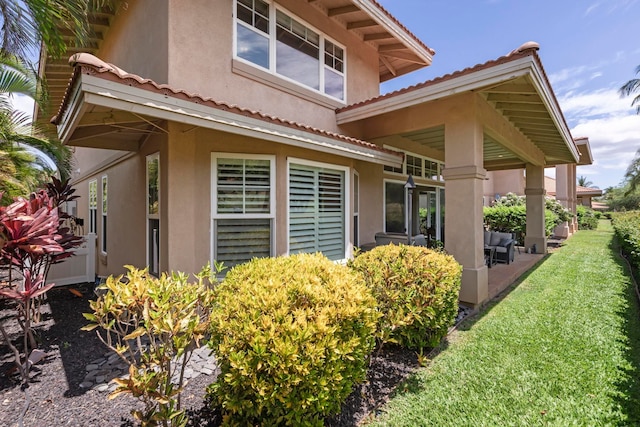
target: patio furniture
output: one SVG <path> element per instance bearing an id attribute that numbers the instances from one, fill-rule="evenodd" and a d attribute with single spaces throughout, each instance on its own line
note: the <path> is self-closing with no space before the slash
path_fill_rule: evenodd
<path id="1" fill-rule="evenodd" d="M 428 245 L 427 240 L 424 234 L 420 234 L 413 236 L 413 238 L 412 245 L 417 246 L 422 246 L 427 247 Z"/>
<path id="2" fill-rule="evenodd" d="M 492 248 L 495 250 L 495 257 L 497 262 L 509 264 L 514 260 L 515 254 L 515 237 L 513 233 L 489 231 L 484 230 L 484 245 L 485 249 Z"/>
<path id="3" fill-rule="evenodd" d="M 488 268 L 490 268 L 497 263 L 496 252 L 495 248 L 493 247 L 485 246 L 484 251 L 485 258 L 485 262 Z"/>
<path id="4" fill-rule="evenodd" d="M 375 234 L 375 238 L 376 246 L 386 245 L 392 243 L 397 245 L 400 244 L 408 244 L 408 239 L 407 234 L 401 233 L 395 233 L 379 232 Z"/>

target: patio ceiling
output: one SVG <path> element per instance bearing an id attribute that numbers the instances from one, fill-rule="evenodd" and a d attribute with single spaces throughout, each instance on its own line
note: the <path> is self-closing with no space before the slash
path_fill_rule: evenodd
<path id="1" fill-rule="evenodd" d="M 394 112 L 423 108 L 426 124 L 430 121 L 428 108 L 441 100 L 465 93 L 477 94 L 483 101 L 485 116 L 489 115 L 496 126 L 484 121 L 484 169 L 497 170 L 523 168 L 528 163 L 551 166 L 578 162 L 579 154 L 536 52 L 538 45 L 530 43 L 504 57 L 410 87 L 338 110 L 338 123 L 344 125 L 361 122 L 362 128 L 371 129 L 367 124 L 384 121 L 384 115 Z M 386 135 L 373 135 L 368 133 L 363 136 L 378 143 L 390 143 L 400 137 L 416 142 L 438 154 L 444 160 L 444 125 L 429 124 L 423 128 L 407 130 L 395 129 L 396 133 L 390 134 L 394 129 L 385 128 Z"/>

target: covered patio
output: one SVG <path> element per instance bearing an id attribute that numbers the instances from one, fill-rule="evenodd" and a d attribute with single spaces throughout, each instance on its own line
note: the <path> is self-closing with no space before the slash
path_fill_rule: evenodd
<path id="1" fill-rule="evenodd" d="M 444 222 L 445 248 L 464 266 L 460 300 L 475 306 L 487 301 L 493 292 L 490 288 L 489 273 L 484 261 L 483 242 L 483 185 L 487 171 L 526 168 L 527 219 L 525 247 L 547 248 L 544 218 L 545 195 L 544 167 L 578 162 L 579 154 L 537 53 L 538 44 L 529 42 L 501 58 L 338 110 L 338 123 L 351 134 L 385 147 L 426 156 L 444 163 L 442 174 L 444 182 Z M 415 177 L 416 185 L 433 185 L 432 177 Z M 417 235 L 415 226 L 410 232 Z"/>

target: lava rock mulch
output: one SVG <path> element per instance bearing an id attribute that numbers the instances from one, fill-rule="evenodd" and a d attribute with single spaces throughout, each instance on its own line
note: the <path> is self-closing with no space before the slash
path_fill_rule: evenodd
<path id="1" fill-rule="evenodd" d="M 136 426 L 130 413 L 133 408 L 143 409 L 142 404 L 128 395 L 121 395 L 112 400 L 107 399 L 108 394 L 82 385 L 87 373 L 86 367 L 109 351 L 96 336 L 95 331 L 87 332 L 79 330 L 88 323 L 81 314 L 90 311 L 88 300 L 95 299 L 92 283 L 70 287 L 82 293 L 81 297 L 74 294 L 67 288 L 54 288 L 47 293 L 46 300 L 42 307 L 42 320 L 36 329 L 41 349 L 47 353 L 46 358 L 31 368 L 31 380 L 25 394 L 22 390 L 14 370 L 12 353 L 4 342 L 0 342 L 0 426 L 17 426 L 21 417 L 25 426 Z M 341 413 L 326 420 L 325 424 L 330 427 L 355 426 L 364 420 L 374 417 L 380 406 L 388 400 L 396 386 L 419 367 L 415 352 L 388 346 L 373 355 L 367 382 L 356 388 L 342 407 Z M 209 375 L 203 374 L 189 380 L 182 395 L 182 406 L 188 409 L 192 426 L 218 426 L 220 422 L 220 411 L 210 409 L 205 400 L 205 388 L 215 380 L 215 372 Z M 17 338 L 20 331 L 12 318 L 13 308 L 8 300 L 0 300 L 0 320 L 11 335 Z M 28 409 L 24 412 L 27 398 L 29 402 Z"/>

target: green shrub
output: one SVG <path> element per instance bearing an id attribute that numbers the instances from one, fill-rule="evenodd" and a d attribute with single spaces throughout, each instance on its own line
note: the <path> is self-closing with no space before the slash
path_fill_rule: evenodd
<path id="1" fill-rule="evenodd" d="M 197 276 L 198 283 L 188 283 L 186 274 L 177 273 L 157 278 L 142 270 L 127 265 L 126 281 L 122 281 L 122 276 L 116 277 L 110 276 L 100 288 L 105 293 L 90 304 L 93 313 L 83 313 L 91 323 L 82 330 L 92 330 L 98 328 L 98 337 L 125 362 L 129 365 L 129 377 L 114 380 L 118 386 L 109 398 L 122 394 L 130 394 L 144 402 L 144 411 L 131 411 L 143 426 L 186 426 L 188 421 L 186 414 L 180 407 L 180 396 L 186 364 L 192 352 L 205 339 L 208 327 L 208 315 L 212 302 L 213 293 L 210 289 L 215 276 L 207 265 Z M 218 273 L 221 266 L 216 266 Z"/>
<path id="2" fill-rule="evenodd" d="M 640 211 L 628 211 L 630 212 L 611 213 L 613 226 L 623 251 L 629 259 L 631 263 L 636 269 L 640 268 Z"/>
<path id="3" fill-rule="evenodd" d="M 337 413 L 354 386 L 365 379 L 369 356 L 375 344 L 375 333 L 378 316 L 374 299 L 359 275 L 342 265 L 336 264 L 319 254 L 300 254 L 287 257 L 256 259 L 233 268 L 216 290 L 216 304 L 212 313 L 210 345 L 218 358 L 221 373 L 209 389 L 211 398 L 222 406 L 230 425 L 322 425 L 325 415 Z"/>
<path id="4" fill-rule="evenodd" d="M 587 207 L 582 205 L 577 205 L 577 213 L 578 225 L 579 229 L 589 230 L 593 230 L 597 228 L 599 218 L 600 214 Z"/>
<path id="5" fill-rule="evenodd" d="M 410 348 L 419 349 L 429 346 L 436 346 L 445 335 L 455 319 L 457 312 L 462 267 L 450 255 L 422 247 L 401 245 L 379 246 L 368 252 L 359 254 L 349 265 L 355 270 L 361 273 L 377 300 L 382 317 L 379 322 L 378 335 L 382 342 L 392 342 Z"/>
<path id="6" fill-rule="evenodd" d="M 526 233 L 526 206 L 522 205 L 507 206 L 501 205 L 489 207 L 483 207 L 484 223 L 487 228 L 493 231 L 506 232 L 511 232 L 516 233 L 516 238 L 519 244 L 523 244 Z M 558 215 L 549 209 L 545 209 L 545 231 L 547 236 L 551 236 L 556 225 L 560 224 Z"/>

